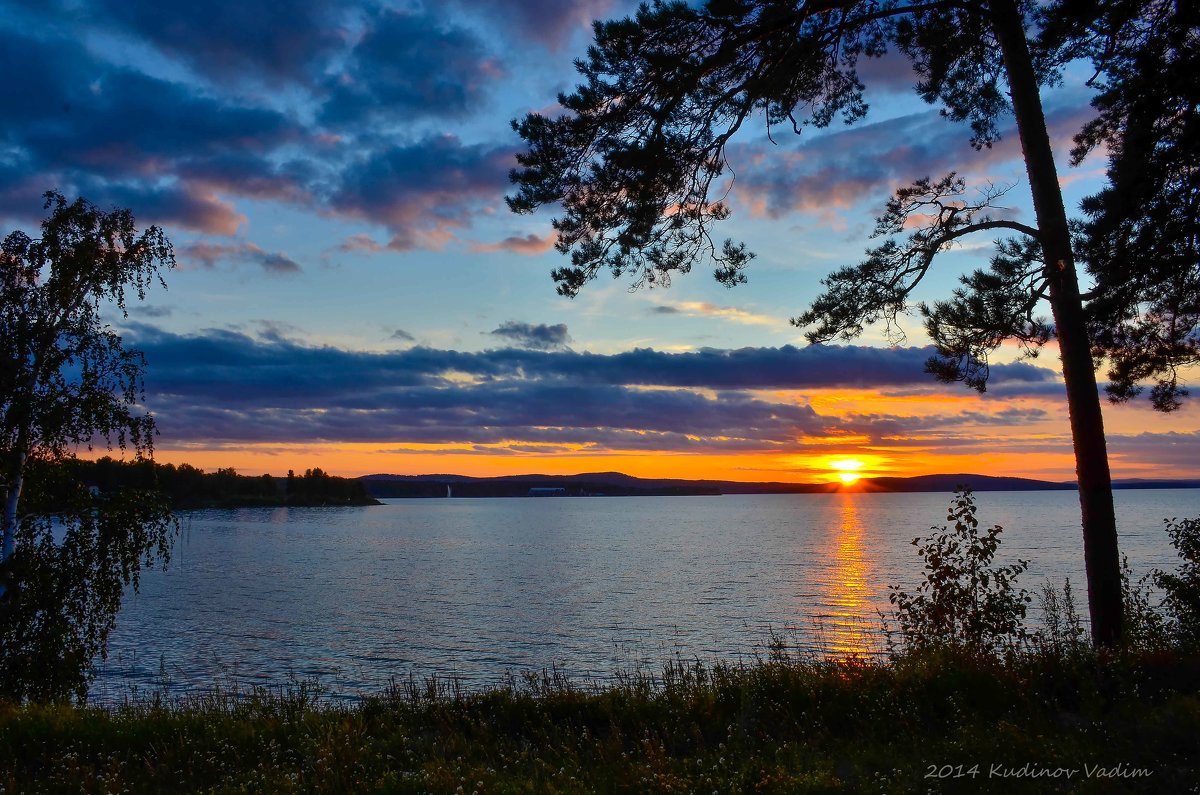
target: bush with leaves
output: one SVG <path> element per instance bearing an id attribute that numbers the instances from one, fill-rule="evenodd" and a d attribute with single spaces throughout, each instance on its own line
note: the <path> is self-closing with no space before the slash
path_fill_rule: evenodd
<path id="1" fill-rule="evenodd" d="M 890 619 L 896 621 L 903 646 L 913 651 L 934 647 L 960 648 L 969 652 L 993 654 L 1009 649 L 1026 638 L 1023 622 L 1031 598 L 1026 590 L 1015 588 L 1015 579 L 1028 568 L 1028 560 L 1000 567 L 993 564 L 1002 528 L 997 525 L 981 532 L 976 515 L 976 504 L 969 487 L 959 487 L 950 505 L 947 520 L 952 527 L 930 527 L 933 532 L 926 538 L 914 538 L 912 542 L 925 562 L 924 578 L 913 594 L 892 585 L 889 600 L 895 606 Z"/>
<path id="2" fill-rule="evenodd" d="M 1156 604 L 1156 594 L 1153 588 L 1157 577 L 1163 573 L 1157 569 L 1135 580 L 1127 559 L 1123 557 L 1121 571 L 1121 588 L 1125 619 L 1123 627 L 1122 643 L 1127 649 L 1145 651 L 1163 650 L 1172 645 L 1170 629 L 1160 606 Z"/>
<path id="3" fill-rule="evenodd" d="M 1200 518 L 1179 520 L 1171 519 L 1166 521 L 1166 529 L 1182 563 L 1177 573 L 1173 574 L 1155 570 L 1154 575 L 1155 584 L 1164 591 L 1163 606 L 1169 620 L 1168 631 L 1174 640 L 1181 645 L 1189 647 L 1200 646 Z"/>

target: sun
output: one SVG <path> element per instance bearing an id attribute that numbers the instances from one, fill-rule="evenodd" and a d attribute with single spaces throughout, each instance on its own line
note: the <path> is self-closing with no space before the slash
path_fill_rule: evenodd
<path id="1" fill-rule="evenodd" d="M 861 476 L 859 472 L 864 466 L 863 462 L 857 459 L 837 459 L 829 462 L 829 467 L 836 472 L 838 477 L 843 484 L 848 485 L 852 484 L 858 481 Z"/>

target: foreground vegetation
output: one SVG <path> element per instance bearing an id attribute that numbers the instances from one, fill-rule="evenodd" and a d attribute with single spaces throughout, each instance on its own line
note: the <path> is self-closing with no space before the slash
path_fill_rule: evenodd
<path id="1" fill-rule="evenodd" d="M 1073 656 L 1031 655 L 1005 662 L 929 651 L 884 662 L 813 659 L 779 647 L 751 666 L 668 665 L 661 676 L 631 676 L 609 687 L 576 686 L 558 674 L 532 678 L 484 693 L 463 694 L 435 681 L 407 683 L 351 706 L 321 705 L 308 688 L 245 694 L 219 693 L 178 702 L 144 701 L 113 710 L 48 705 L 0 706 L 0 785 L 4 792 L 56 791 L 71 792 L 727 792 L 1187 792 L 1200 783 L 1200 696 L 1196 691 L 1198 660 L 1171 655 Z"/>

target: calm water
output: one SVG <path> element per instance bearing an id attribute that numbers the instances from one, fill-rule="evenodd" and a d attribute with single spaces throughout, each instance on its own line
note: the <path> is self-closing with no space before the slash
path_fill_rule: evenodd
<path id="1" fill-rule="evenodd" d="M 102 699 L 159 688 L 165 680 L 173 692 L 221 684 L 284 684 L 293 679 L 314 679 L 340 695 L 379 691 L 393 678 L 434 673 L 457 676 L 471 686 L 500 681 L 507 673 L 556 666 L 578 676 L 602 677 L 674 657 L 734 660 L 760 652 L 773 629 L 816 649 L 837 650 L 877 647 L 878 609 L 887 607 L 888 584 L 916 585 L 922 567 L 910 540 L 944 521 L 948 494 L 835 494 L 708 497 L 400 500 L 372 508 L 213 510 L 186 514 L 170 570 L 145 573 L 141 593 L 128 597 L 92 694 Z M 1000 558 L 1032 561 L 1021 584 L 1033 590 L 1048 577 L 1060 585 L 1067 576 L 1085 595 L 1077 497 L 1073 491 L 977 494 L 981 524 L 1004 526 Z M 1164 517 L 1200 516 L 1200 490 L 1118 491 L 1116 496 L 1122 548 L 1135 572 L 1174 567 L 1176 559 L 1161 525 Z"/>

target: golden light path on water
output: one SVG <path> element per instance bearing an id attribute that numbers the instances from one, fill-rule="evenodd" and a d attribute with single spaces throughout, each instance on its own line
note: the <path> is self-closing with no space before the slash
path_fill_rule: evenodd
<path id="1" fill-rule="evenodd" d="M 824 618 L 825 645 L 835 656 L 872 653 L 878 650 L 877 626 L 862 617 L 870 602 L 870 593 L 873 574 L 864 554 L 863 528 L 857 503 L 858 495 L 845 493 L 839 496 L 840 504 L 839 521 L 832 529 L 829 541 L 831 562 L 833 570 L 825 600 L 829 612 Z"/>

